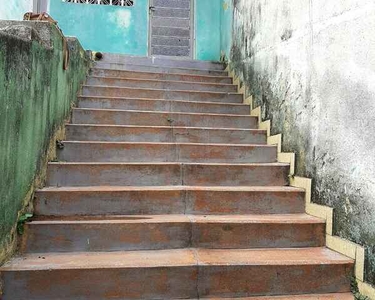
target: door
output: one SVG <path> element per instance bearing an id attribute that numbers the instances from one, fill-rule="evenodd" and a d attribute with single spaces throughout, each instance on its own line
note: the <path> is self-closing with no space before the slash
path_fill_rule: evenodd
<path id="1" fill-rule="evenodd" d="M 193 58 L 193 0 L 150 0 L 150 33 L 149 54 L 155 56 L 169 56 L 185 58 Z"/>

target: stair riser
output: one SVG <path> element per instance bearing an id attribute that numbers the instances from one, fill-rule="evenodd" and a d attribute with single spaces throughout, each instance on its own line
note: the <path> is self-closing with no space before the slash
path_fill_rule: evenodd
<path id="1" fill-rule="evenodd" d="M 249 129 L 255 129 L 258 123 L 256 117 L 246 116 L 209 115 L 189 114 L 140 112 L 134 111 L 96 110 L 74 109 L 73 112 L 72 122 L 75 124 L 95 124 L 118 125 L 156 126 L 170 126 L 205 127 L 226 128 Z"/>
<path id="2" fill-rule="evenodd" d="M 253 192 L 231 191 L 189 191 L 180 190 L 160 191 L 156 190 L 140 191 L 112 191 L 100 192 L 96 191 L 88 192 L 51 192 L 44 190 L 36 193 L 36 198 L 34 203 L 36 215 L 53 216 L 96 215 L 145 215 L 152 214 L 156 215 L 161 214 L 211 214 L 215 215 L 230 214 L 283 214 L 304 213 L 304 192 Z"/>
<path id="3" fill-rule="evenodd" d="M 288 185 L 289 166 L 274 166 L 260 165 L 254 166 L 232 165 L 187 165 L 173 164 L 147 165 L 107 164 L 100 165 L 90 164 L 50 164 L 48 170 L 47 185 L 52 186 L 95 186 L 99 185 L 116 186 L 165 186 L 169 185 L 206 186 L 282 186 Z"/>
<path id="4" fill-rule="evenodd" d="M 141 145 L 133 144 L 123 144 L 109 143 L 105 144 L 85 143 L 76 143 L 64 142 L 64 149 L 58 151 L 58 158 L 60 161 L 77 162 L 172 162 L 188 162 L 211 163 L 248 163 L 277 162 L 277 147 L 267 146 L 241 146 L 237 147 L 231 146 L 179 145 L 173 144 L 145 144 Z"/>
<path id="5" fill-rule="evenodd" d="M 233 80 L 229 77 L 215 76 L 217 77 L 211 76 L 204 76 L 183 74 L 179 75 L 179 74 L 152 73 L 142 72 L 127 71 L 104 69 L 100 69 L 94 68 L 90 70 L 90 74 L 94 76 L 111 77 L 133 78 L 140 79 L 165 80 L 178 81 L 194 82 L 209 83 L 213 83 L 232 84 Z"/>
<path id="6" fill-rule="evenodd" d="M 101 62 L 98 62 L 97 65 L 104 63 L 112 63 L 123 64 L 136 65 L 153 66 L 157 66 L 175 68 L 187 68 L 213 70 L 224 70 L 225 66 L 223 64 L 215 62 L 210 62 L 195 60 L 182 60 L 166 58 L 152 57 L 123 56 L 123 55 L 105 53 Z"/>
<path id="7" fill-rule="evenodd" d="M 108 69 L 122 71 L 127 71 L 150 72 L 154 72 L 168 74 L 179 74 L 196 75 L 211 76 L 215 76 L 228 77 L 228 72 L 209 70 L 190 69 L 176 68 L 172 68 L 160 66 L 146 66 L 138 65 L 124 64 L 108 63 L 102 62 L 104 63 L 96 64 L 96 68 L 104 69 Z"/>
<path id="8" fill-rule="evenodd" d="M 165 299 L 198 298 L 198 292 L 201 297 L 240 297 L 262 295 L 274 295 L 339 292 L 349 292 L 351 271 L 351 265 L 343 264 L 334 265 L 266 266 L 251 265 L 247 266 L 202 266 L 198 267 L 194 266 L 116 269 L 93 269 L 5 272 L 3 276 L 5 289 L 3 299 L 22 300 L 52 300 L 57 294 L 62 299 L 87 299 L 98 300 L 118 298 L 135 299 Z"/>
<path id="9" fill-rule="evenodd" d="M 207 103 L 200 103 L 176 101 L 162 101 L 141 99 L 143 100 L 135 99 L 116 99 L 94 98 L 81 97 L 79 101 L 79 107 L 82 108 L 107 109 L 117 109 L 128 110 L 149 111 L 174 112 L 201 113 L 228 114 L 233 114 L 250 115 L 250 106 L 240 105 L 211 104 Z"/>
<path id="10" fill-rule="evenodd" d="M 194 91 L 202 91 L 225 92 L 229 92 L 234 93 L 238 91 L 238 87 L 234 85 L 208 84 L 185 82 L 154 81 L 142 80 L 128 79 L 106 78 L 93 77 L 89 77 L 86 82 L 87 85 L 98 86 L 122 87 L 133 88 L 157 89 L 170 90 L 179 90 L 190 91 L 194 88 Z"/>
<path id="11" fill-rule="evenodd" d="M 178 100 L 190 101 L 205 102 L 239 103 L 243 103 L 243 95 L 238 94 L 218 93 L 212 92 L 180 91 L 159 90 L 147 89 L 128 88 L 110 87 L 88 86 L 82 86 L 82 95 L 85 96 L 116 97 L 141 98 L 155 99 Z"/>
<path id="12" fill-rule="evenodd" d="M 108 127 L 96 126 L 77 126 L 67 125 L 67 140 L 94 141 L 133 142 L 168 142 L 191 143 L 197 143 L 252 144 L 266 144 L 266 133 L 262 131 L 258 131 L 224 130 L 213 130 L 193 128 L 154 128 L 140 127 L 136 128 L 132 127 L 118 127 L 112 126 Z"/>
<path id="13" fill-rule="evenodd" d="M 83 299 L 98 300 L 121 299 L 157 299 L 186 298 L 197 298 L 196 279 L 197 281 L 197 268 L 193 266 L 182 267 L 182 266 L 177 268 L 163 267 L 153 268 L 101 269 L 82 269 L 39 271 L 7 272 L 3 274 L 5 290 L 4 291 L 3 300 L 47 300 L 56 299 L 56 295 L 61 299 Z"/>
<path id="14" fill-rule="evenodd" d="M 350 265 L 343 264 L 335 265 L 300 265 L 294 266 L 282 265 L 282 258 L 280 258 L 280 265 L 248 266 L 230 266 L 225 268 L 214 266 L 208 266 L 200 268 L 199 273 L 199 293 L 200 297 L 244 297 L 260 295 L 279 295 L 316 293 L 349 292 L 350 288 L 350 278 L 352 274 L 352 270 Z"/>
<path id="15" fill-rule="evenodd" d="M 207 223 L 203 221 L 191 223 L 186 216 L 185 222 L 148 223 L 146 219 L 144 223 L 118 223 L 114 221 L 110 223 L 90 224 L 27 224 L 24 239 L 24 244 L 21 251 L 29 253 L 64 252 L 116 251 L 135 250 L 155 250 L 189 248 L 193 247 L 198 248 L 235 249 L 266 248 L 320 247 L 325 243 L 325 223 L 292 224 L 268 223 L 233 223 L 229 221 L 220 223 Z"/>

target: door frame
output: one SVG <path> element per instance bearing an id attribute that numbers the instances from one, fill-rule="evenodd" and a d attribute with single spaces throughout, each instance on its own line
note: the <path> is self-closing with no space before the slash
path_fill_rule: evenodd
<path id="1" fill-rule="evenodd" d="M 194 59 L 196 58 L 195 47 L 195 0 L 190 0 L 190 55 L 186 57 L 178 56 L 173 56 L 174 59 L 182 59 L 180 60 Z M 149 0 L 148 3 L 148 56 L 151 57 L 168 57 L 170 56 L 156 55 L 152 55 L 152 46 L 151 48 L 152 42 L 152 12 L 151 8 L 153 5 L 153 1 L 155 0 Z"/>

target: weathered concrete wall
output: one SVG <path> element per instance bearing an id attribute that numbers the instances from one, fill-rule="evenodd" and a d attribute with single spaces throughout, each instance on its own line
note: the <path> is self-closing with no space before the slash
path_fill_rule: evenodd
<path id="1" fill-rule="evenodd" d="M 23 15 L 27 12 L 32 11 L 32 8 L 33 0 L 15 0 L 11 1 L 7 0 L 0 0 L 0 20 L 21 20 L 23 19 Z"/>
<path id="2" fill-rule="evenodd" d="M 76 97 L 77 92 L 86 75 L 89 64 L 88 58 L 77 40 L 71 38 L 68 43 L 71 57 L 68 70 L 63 70 L 62 36 L 54 26 L 44 22 L 10 22 L 0 21 L 0 179 L 0 264 L 14 240 L 14 228 L 19 212 L 29 201 L 36 176 L 40 173 L 43 161 L 51 138 L 58 127 L 63 125 L 69 115 L 71 106 Z"/>
<path id="3" fill-rule="evenodd" d="M 297 175 L 314 178 L 314 190 L 313 201 L 335 207 L 335 234 L 366 246 L 367 250 L 367 280 L 375 285 L 375 67 L 375 4 L 373 0 L 339 0 L 335 1 L 311 0 L 236 0 L 234 4 L 234 38 L 231 58 L 237 72 L 247 84 L 255 98 L 255 104 L 262 107 L 263 119 L 272 119 L 273 134 L 283 133 L 283 150 L 297 152 Z"/>

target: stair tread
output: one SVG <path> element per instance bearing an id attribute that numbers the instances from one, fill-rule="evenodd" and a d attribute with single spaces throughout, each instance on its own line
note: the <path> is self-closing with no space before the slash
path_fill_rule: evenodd
<path id="1" fill-rule="evenodd" d="M 137 125 L 127 125 L 105 124 L 93 124 L 87 123 L 89 124 L 66 124 L 66 126 L 79 127 L 106 127 L 127 128 L 151 128 L 160 129 L 158 128 L 165 129 L 172 129 L 170 128 L 179 129 L 201 130 L 222 131 L 229 131 L 227 130 L 236 131 L 257 132 L 265 133 L 268 131 L 263 129 L 240 128 L 229 128 L 222 127 L 224 128 L 210 127 L 202 127 L 180 126 L 159 126 Z"/>
<path id="2" fill-rule="evenodd" d="M 179 80 L 171 80 L 151 79 L 136 78 L 128 77 L 124 77 L 104 76 L 91 75 L 86 78 L 110 79 L 113 80 L 136 81 L 145 82 L 154 82 L 169 83 L 173 84 L 174 83 L 180 83 L 187 84 L 196 85 L 219 86 L 237 86 L 233 84 L 223 83 L 202 82 L 183 81 Z M 112 86 L 107 86 L 110 87 L 114 87 Z M 98 85 L 94 85 L 92 86 L 96 86 Z"/>
<path id="3" fill-rule="evenodd" d="M 154 74 L 161 75 L 167 75 L 186 76 L 190 76 L 208 78 L 215 78 L 222 79 L 223 76 L 207 75 L 192 74 L 180 73 L 174 73 L 172 74 L 160 72 L 154 72 L 136 71 L 130 71 L 119 69 L 111 69 L 94 66 L 94 67 L 90 68 L 93 70 L 100 70 L 107 71 L 112 72 L 110 71 L 127 72 L 131 72 L 136 73 L 147 74 L 156 75 Z M 227 71 L 222 71 L 225 72 Z"/>
<path id="4" fill-rule="evenodd" d="M 90 111 L 101 111 L 118 112 L 139 113 L 155 114 L 166 115 L 193 115 L 197 116 L 198 115 L 203 117 L 206 116 L 218 116 L 222 117 L 241 118 L 258 118 L 255 116 L 248 115 L 228 114 L 206 113 L 198 113 L 178 112 L 158 111 L 136 110 L 111 109 L 86 108 L 73 108 L 73 110 Z M 198 127 L 193 127 L 196 128 Z"/>
<path id="5" fill-rule="evenodd" d="M 177 70 L 194 71 L 198 71 L 210 73 L 211 72 L 220 73 L 224 75 L 228 75 L 228 72 L 224 70 L 214 70 L 202 68 L 197 68 L 177 67 L 154 65 L 147 66 L 149 65 L 135 64 L 122 63 L 110 62 L 102 62 L 104 63 L 95 64 L 94 68 L 99 69 L 108 69 L 108 67 L 104 67 L 103 65 L 114 65 L 123 66 L 140 67 L 144 67 L 156 69 L 170 69 Z M 118 71 L 125 70 L 126 72 L 126 69 L 120 69 L 112 68 L 108 70 L 120 70 Z"/>
<path id="6" fill-rule="evenodd" d="M 30 225 L 39 225 L 76 224 L 110 224 L 143 223 L 215 223 L 228 223 L 251 224 L 324 224 L 325 220 L 306 214 L 284 214 L 262 215 L 249 214 L 245 215 L 197 215 L 169 214 L 167 215 L 119 215 L 115 216 L 111 215 L 103 216 L 81 216 L 59 217 L 37 217 L 27 224 Z"/>
<path id="7" fill-rule="evenodd" d="M 46 253 L 30 254 L 15 258 L 3 266 L 0 270 L 5 271 L 50 270 L 57 269 L 86 269 L 109 268 L 143 268 L 197 266 L 223 266 L 252 265 L 322 265 L 326 264 L 349 265 L 353 265 L 353 260 L 326 248 L 317 247 L 315 248 L 301 248 L 291 249 L 287 248 L 265 249 L 185 249 L 163 250 L 151 250 L 107 252 L 90 252 Z"/>
<path id="8" fill-rule="evenodd" d="M 77 97 L 80 98 L 96 99 L 115 100 L 125 100 L 123 101 L 129 100 L 150 101 L 172 102 L 182 103 L 193 104 L 212 105 L 227 106 L 245 107 L 249 107 L 249 104 L 240 103 L 220 102 L 211 102 L 193 101 L 166 99 L 142 98 L 133 98 L 123 97 L 103 96 L 95 96 L 81 95 Z"/>
<path id="9" fill-rule="evenodd" d="M 203 300 L 287 300 L 291 299 L 302 300 L 354 300 L 354 297 L 352 293 L 332 293 L 330 294 L 312 294 L 298 295 L 276 296 L 268 296 L 252 297 L 230 298 L 200 298 Z"/>
<path id="10" fill-rule="evenodd" d="M 286 167 L 291 164 L 285 163 L 234 163 L 236 164 L 230 163 L 206 163 L 184 162 L 49 162 L 48 165 L 97 165 L 106 166 L 113 165 L 117 166 L 124 165 L 128 165 L 135 166 L 140 165 L 144 166 L 151 165 L 167 165 L 172 166 L 181 165 L 196 166 L 194 165 L 205 166 L 232 166 L 239 167 L 243 166 L 248 167 Z"/>
<path id="11" fill-rule="evenodd" d="M 134 90 L 159 91 L 168 92 L 195 93 L 208 94 L 229 95 L 243 95 L 237 92 L 224 92 L 210 91 L 190 90 L 167 89 L 148 88 L 134 87 L 125 87 L 117 86 L 97 85 L 89 85 L 85 84 L 81 86 L 83 87 L 81 88 L 89 88 L 93 87 L 94 88 L 115 89 L 129 89 Z"/>
<path id="12" fill-rule="evenodd" d="M 84 186 L 82 187 L 46 187 L 42 189 L 36 190 L 39 192 L 83 192 L 88 191 L 99 192 L 114 191 L 112 192 L 131 191 L 178 191 L 182 190 L 197 191 L 237 191 L 260 192 L 299 192 L 297 193 L 304 192 L 304 189 L 287 186 L 211 186 L 145 186 Z"/>
<path id="13" fill-rule="evenodd" d="M 66 144 L 70 143 L 71 144 L 99 144 L 108 145 L 112 144 L 119 145 L 140 145 L 138 146 L 145 145 L 167 145 L 190 146 L 195 146 L 204 147 L 208 146 L 217 147 L 232 147 L 247 148 L 252 147 L 269 148 L 273 148 L 277 147 L 276 145 L 258 144 L 233 144 L 225 143 L 227 144 L 217 143 L 195 143 L 173 142 L 134 142 L 112 141 L 91 141 L 67 140 L 63 140 L 62 143 Z"/>

